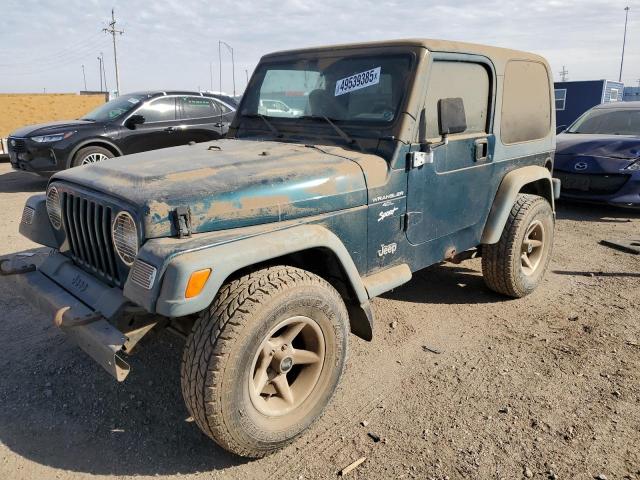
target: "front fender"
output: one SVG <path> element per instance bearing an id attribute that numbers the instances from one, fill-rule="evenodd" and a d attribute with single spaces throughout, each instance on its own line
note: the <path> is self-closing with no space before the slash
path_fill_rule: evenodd
<path id="1" fill-rule="evenodd" d="M 511 171 L 505 175 L 499 187 L 486 223 L 481 240 L 481 244 L 494 244 L 499 241 L 510 212 L 516 200 L 518 194 L 529 185 L 536 185 L 539 191 L 538 193 L 544 196 L 550 203 L 553 211 L 555 212 L 554 195 L 554 183 L 550 172 L 546 167 L 532 165 L 516 169 Z"/>
<path id="2" fill-rule="evenodd" d="M 251 237 L 186 252 L 175 256 L 169 263 L 164 273 L 159 295 L 155 309 L 157 313 L 170 317 L 177 317 L 192 314 L 203 310 L 211 303 L 223 283 L 234 273 L 241 269 L 289 254 L 320 247 L 331 250 L 341 264 L 361 306 L 367 309 L 369 298 L 359 273 L 347 249 L 337 236 L 328 229 L 320 225 L 311 225 L 307 224 L 261 234 Z M 194 298 L 186 299 L 185 294 L 187 283 L 192 272 L 211 267 L 212 273 L 201 293 Z"/>

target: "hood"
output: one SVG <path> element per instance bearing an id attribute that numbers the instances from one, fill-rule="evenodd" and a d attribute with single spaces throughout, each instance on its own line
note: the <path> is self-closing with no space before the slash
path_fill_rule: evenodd
<path id="1" fill-rule="evenodd" d="M 191 212 L 192 231 L 196 233 L 287 220 L 365 205 L 367 201 L 367 175 L 376 180 L 387 175 L 388 164 L 379 157 L 332 146 L 320 146 L 249 140 L 224 139 L 216 141 L 147 152 L 108 160 L 90 166 L 75 168 L 56 174 L 51 181 L 61 180 L 87 187 L 118 198 L 131 205 L 143 222 L 145 238 L 153 238 L 177 235 L 173 220 L 173 211 L 178 207 L 189 207 Z"/>
<path id="2" fill-rule="evenodd" d="M 565 155 L 584 155 L 598 157 L 607 157 L 631 160 L 636 159 L 640 157 L 640 136 L 601 135 L 593 134 L 568 134 L 564 133 L 557 136 L 556 154 Z"/>
<path id="3" fill-rule="evenodd" d="M 20 138 L 40 135 L 44 135 L 65 132 L 71 130 L 87 127 L 92 127 L 96 125 L 96 122 L 81 120 L 71 120 L 67 121 L 59 121 L 33 125 L 23 127 L 11 133 L 10 136 Z"/>

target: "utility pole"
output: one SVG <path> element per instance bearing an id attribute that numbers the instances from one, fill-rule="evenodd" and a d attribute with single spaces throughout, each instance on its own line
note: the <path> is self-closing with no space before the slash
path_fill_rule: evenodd
<path id="1" fill-rule="evenodd" d="M 119 73 L 117 60 L 116 39 L 116 34 L 122 35 L 125 32 L 122 30 L 115 30 L 116 22 L 114 13 L 114 9 L 112 9 L 112 21 L 108 24 L 110 28 L 104 28 L 103 30 L 104 32 L 112 35 L 114 55 L 115 72 L 116 80 L 116 96 L 120 95 Z"/>
<path id="2" fill-rule="evenodd" d="M 219 68 L 219 91 L 218 93 L 222 94 L 222 72 L 221 53 L 221 42 L 219 39 L 218 46 Z"/>
<path id="3" fill-rule="evenodd" d="M 230 45 L 223 41 L 219 41 L 219 58 L 220 56 L 220 45 L 224 45 L 229 51 L 231 53 L 232 67 L 233 90 L 233 96 L 235 97 L 236 93 L 235 82 L 235 70 L 234 55 L 234 51 L 232 47 Z M 220 60 L 220 64 L 221 66 L 221 62 Z"/>
<path id="4" fill-rule="evenodd" d="M 104 91 L 108 93 L 107 79 L 106 75 L 104 57 L 103 52 L 100 52 L 101 63 L 102 67 L 102 75 L 104 79 Z"/>
<path id="5" fill-rule="evenodd" d="M 563 64 L 562 70 L 559 72 L 561 77 L 561 81 L 564 82 L 566 81 L 568 77 L 567 76 L 569 72 L 568 71 L 564 65 Z"/>
<path id="6" fill-rule="evenodd" d="M 245 69 L 246 79 L 246 83 L 248 86 L 249 79 L 248 75 L 248 71 L 249 70 Z"/>
<path id="7" fill-rule="evenodd" d="M 101 93 L 103 91 L 102 72 L 102 60 L 100 56 L 98 56 L 97 59 L 99 63 L 99 71 L 100 85 L 100 89 Z"/>
<path id="8" fill-rule="evenodd" d="M 84 89 L 85 91 L 87 90 L 86 81 L 85 68 L 84 64 L 81 65 L 82 69 L 84 85 Z"/>
<path id="9" fill-rule="evenodd" d="M 213 71 L 212 62 L 210 62 L 210 90 L 213 91 Z"/>
<path id="10" fill-rule="evenodd" d="M 628 20 L 628 16 L 630 8 L 629 6 L 628 6 L 624 9 L 626 13 L 625 16 L 625 23 L 624 32 L 623 43 L 621 61 L 619 77 L 619 82 L 623 81 L 622 80 L 622 75 L 624 58 L 626 42 L 627 26 Z"/>

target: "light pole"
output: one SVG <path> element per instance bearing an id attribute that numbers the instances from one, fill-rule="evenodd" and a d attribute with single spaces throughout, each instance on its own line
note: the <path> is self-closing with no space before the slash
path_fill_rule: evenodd
<path id="1" fill-rule="evenodd" d="M 221 45 L 223 45 L 228 49 L 231 54 L 232 66 L 233 91 L 233 95 L 235 98 L 236 93 L 235 82 L 235 72 L 234 55 L 234 51 L 232 47 L 227 43 L 223 41 L 219 41 L 219 59 L 221 56 Z M 220 75 L 220 85 L 221 83 L 221 79 L 222 77 L 220 73 Z M 221 59 L 220 61 L 220 69 L 221 67 Z"/>
<path id="2" fill-rule="evenodd" d="M 622 76 L 624 57 L 626 42 L 627 24 L 628 20 L 628 16 L 630 8 L 628 5 L 625 9 L 626 14 L 625 15 L 625 23 L 624 32 L 623 43 L 621 61 L 619 77 L 619 82 L 623 81 L 622 80 Z"/>
<path id="3" fill-rule="evenodd" d="M 84 85 L 84 89 L 85 91 L 87 90 L 86 83 L 85 68 L 84 64 L 81 65 L 82 69 Z"/>
<path id="4" fill-rule="evenodd" d="M 100 89 L 101 93 L 103 91 L 102 74 L 102 60 L 100 56 L 98 56 L 97 59 L 99 63 L 99 71 L 100 85 Z"/>

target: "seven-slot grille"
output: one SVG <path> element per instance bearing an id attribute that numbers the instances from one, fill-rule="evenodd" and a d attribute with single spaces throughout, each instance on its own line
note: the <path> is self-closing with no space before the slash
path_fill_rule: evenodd
<path id="1" fill-rule="evenodd" d="M 75 262 L 97 273 L 112 284 L 121 285 L 116 259 L 116 255 L 111 237 L 111 225 L 114 214 L 111 208 L 73 194 L 65 192 L 63 196 L 63 211 L 65 227 L 69 242 L 70 252 Z"/>

